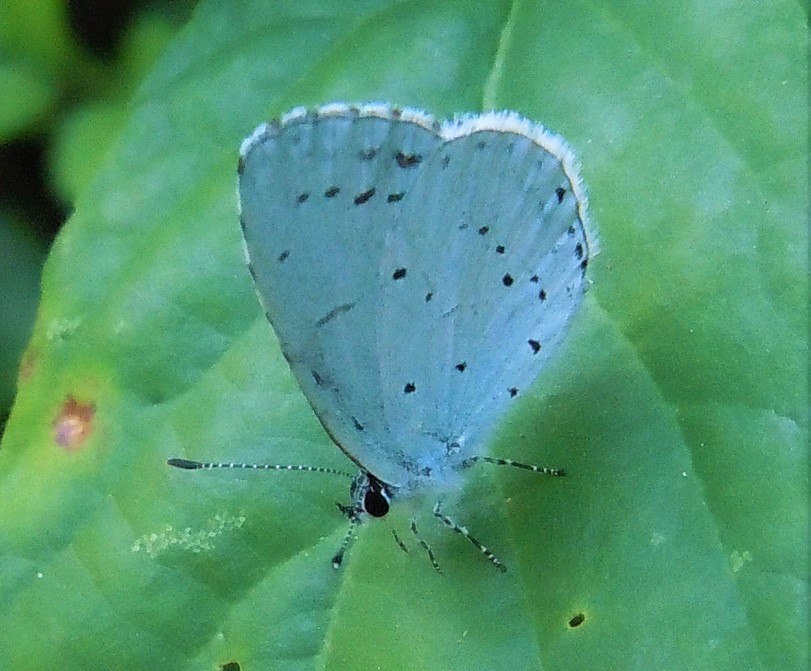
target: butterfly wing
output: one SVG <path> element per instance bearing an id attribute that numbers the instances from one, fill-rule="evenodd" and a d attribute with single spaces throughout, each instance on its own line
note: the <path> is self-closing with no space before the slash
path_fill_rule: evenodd
<path id="1" fill-rule="evenodd" d="M 329 106 L 311 114 L 297 109 L 279 124 L 262 127 L 243 144 L 239 186 L 244 239 L 258 293 L 292 370 L 311 405 L 333 439 L 355 462 L 390 484 L 400 486 L 419 477 L 433 477 L 436 483 L 474 451 L 481 453 L 481 440 L 509 403 L 534 380 L 555 349 L 582 297 L 589 249 L 585 225 L 585 201 L 570 153 L 558 138 L 512 115 L 485 115 L 439 126 L 420 113 L 376 107 Z"/>
<path id="2" fill-rule="evenodd" d="M 380 301 L 379 272 L 393 209 L 413 185 L 417 174 L 408 164 L 407 157 L 431 151 L 438 141 L 429 119 L 416 115 L 396 122 L 385 109 L 333 106 L 312 113 L 297 108 L 278 123 L 262 125 L 243 144 L 239 169 L 240 216 L 246 252 L 259 297 L 291 369 L 314 410 L 333 440 L 357 463 L 395 485 L 404 477 L 390 455 L 383 409 L 385 402 L 378 358 Z"/>
<path id="3" fill-rule="evenodd" d="M 403 203 L 386 242 L 383 257 L 379 364 L 383 386 L 384 414 L 393 439 L 419 467 L 437 474 L 474 453 L 483 453 L 482 441 L 509 404 L 534 381 L 559 344 L 586 289 L 585 272 L 590 251 L 586 230 L 585 198 L 574 165 L 574 159 L 560 139 L 514 116 L 492 114 L 446 125 L 442 130 L 443 142 L 420 166 L 419 178 Z M 406 277 L 392 282 L 391 273 L 395 268 L 406 268 Z"/>

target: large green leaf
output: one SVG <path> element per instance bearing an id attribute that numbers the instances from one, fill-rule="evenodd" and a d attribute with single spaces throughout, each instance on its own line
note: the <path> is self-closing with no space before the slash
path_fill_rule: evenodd
<path id="1" fill-rule="evenodd" d="M 807 666 L 807 169 L 806 26 L 798 4 L 777 1 L 763 15 L 747 4 L 473 2 L 250 3 L 205 1 L 138 94 L 118 146 L 59 237 L 47 263 L 37 324 L 21 370 L 20 389 L 0 454 L 0 599 L 0 656 L 9 667 L 32 669 L 211 669 L 234 661 L 243 669 L 798 669 Z M 328 564 L 346 529 L 333 503 L 346 500 L 346 482 L 316 475 L 176 471 L 165 466 L 167 456 L 347 466 L 347 460 L 330 444 L 287 370 L 242 263 L 234 193 L 237 146 L 258 122 L 296 105 L 335 100 L 379 99 L 426 108 L 438 116 L 493 107 L 514 108 L 564 134 L 581 155 L 604 251 L 593 265 L 594 286 L 566 346 L 534 390 L 500 428 L 491 453 L 567 468 L 566 480 L 479 468 L 452 514 L 499 552 L 511 569 L 501 575 L 461 539 L 420 517 L 420 525 L 446 571 L 440 577 L 419 552 L 401 553 L 390 536 L 392 525 L 403 532 L 411 511 L 398 506 L 390 519 L 364 526 L 340 572 Z"/>

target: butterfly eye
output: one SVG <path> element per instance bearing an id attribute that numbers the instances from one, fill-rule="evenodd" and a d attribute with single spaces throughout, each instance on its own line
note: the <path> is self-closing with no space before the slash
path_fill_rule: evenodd
<path id="1" fill-rule="evenodd" d="M 390 506 L 389 501 L 382 490 L 371 486 L 364 494 L 363 505 L 364 511 L 373 517 L 379 518 L 384 516 L 388 513 Z"/>

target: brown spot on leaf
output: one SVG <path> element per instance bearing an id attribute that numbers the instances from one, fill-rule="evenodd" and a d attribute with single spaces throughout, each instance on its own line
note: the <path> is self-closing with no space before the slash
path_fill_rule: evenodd
<path id="1" fill-rule="evenodd" d="M 89 436 L 93 429 L 93 422 L 96 410 L 95 405 L 78 402 L 73 396 L 69 396 L 67 400 L 63 405 L 60 412 L 53 425 L 54 439 L 57 444 L 67 450 L 74 450 L 79 448 Z"/>

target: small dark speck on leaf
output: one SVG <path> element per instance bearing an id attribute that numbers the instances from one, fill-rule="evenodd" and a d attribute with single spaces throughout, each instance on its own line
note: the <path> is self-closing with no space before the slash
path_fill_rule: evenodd
<path id="1" fill-rule="evenodd" d="M 585 620 L 585 615 L 582 613 L 578 613 L 571 618 L 568 623 L 571 628 L 575 628 L 581 625 Z"/>

